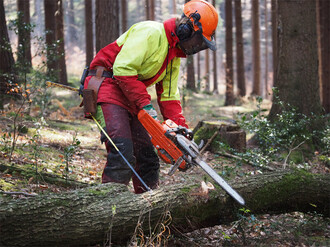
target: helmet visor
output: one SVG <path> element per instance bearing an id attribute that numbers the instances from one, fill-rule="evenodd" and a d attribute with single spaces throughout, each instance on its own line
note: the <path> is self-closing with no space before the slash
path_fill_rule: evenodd
<path id="1" fill-rule="evenodd" d="M 194 32 L 193 32 L 192 36 L 179 42 L 179 45 L 180 47 L 186 55 L 192 55 L 197 53 L 208 48 L 210 48 L 213 50 L 211 47 L 209 47 L 208 43 L 213 43 L 204 38 L 204 37 L 200 31 L 196 31 Z M 215 48 L 215 42 L 213 47 Z M 207 40 L 208 42 L 204 41 Z"/>
<path id="2" fill-rule="evenodd" d="M 214 36 L 213 34 L 210 38 L 212 39 L 210 40 L 209 40 L 203 35 L 202 34 L 203 38 L 204 41 L 208 47 L 209 48 L 213 51 L 217 50 L 216 49 L 216 43 L 214 37 Z"/>

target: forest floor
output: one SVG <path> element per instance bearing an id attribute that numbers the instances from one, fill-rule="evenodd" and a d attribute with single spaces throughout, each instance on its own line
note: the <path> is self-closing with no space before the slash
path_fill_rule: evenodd
<path id="1" fill-rule="evenodd" d="M 19 134 L 14 152 L 10 155 L 11 144 L 10 140 L 13 136 L 9 129 L 13 122 L 15 115 L 9 114 L 0 117 L 0 178 L 0 198 L 23 198 L 45 193 L 57 193 L 83 186 L 100 183 L 100 179 L 105 162 L 106 156 L 105 150 L 99 139 L 99 131 L 92 121 L 83 118 L 82 109 L 77 107 L 80 98 L 74 99 L 72 93 L 54 89 L 54 97 L 46 119 L 37 120 L 38 108 L 32 108 L 30 116 L 16 119 L 16 124 L 20 126 L 21 133 Z M 242 214 L 239 220 L 227 225 L 220 225 L 180 235 L 170 236 L 167 242 L 169 246 L 311 246 L 330 246 L 330 220 L 313 212 L 307 213 L 294 212 L 278 215 L 256 215 L 242 208 Z M 198 94 L 188 94 L 184 99 L 184 111 L 188 124 L 192 129 L 201 120 L 219 119 L 225 117 L 235 119 L 237 114 L 252 111 L 256 106 L 256 102 L 252 100 L 243 100 L 239 106 L 231 107 L 223 107 L 224 98 L 220 95 Z M 238 165 L 235 159 L 220 156 L 206 151 L 204 155 L 205 160 L 227 180 L 239 176 L 239 177 L 255 175 L 262 172 L 259 168 L 244 164 Z M 170 184 L 187 180 L 203 181 L 203 174 L 197 167 L 185 173 L 178 172 L 171 176 L 166 175 L 169 169 L 168 165 L 162 164 L 161 169 L 160 187 Z M 320 173 L 329 173 L 329 168 L 323 164 L 315 164 L 313 170 Z M 6 105 L 8 112 L 14 112 L 16 108 L 12 105 Z M 265 101 L 263 107 L 269 109 L 270 103 Z M 128 186 L 132 191 L 132 185 Z"/>

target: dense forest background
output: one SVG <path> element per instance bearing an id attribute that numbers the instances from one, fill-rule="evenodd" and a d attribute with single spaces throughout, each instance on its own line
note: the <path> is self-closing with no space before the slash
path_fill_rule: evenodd
<path id="1" fill-rule="evenodd" d="M 85 4 L 89 1 L 83 1 L 71 0 L 62 2 L 63 13 L 65 53 L 65 57 L 68 79 L 70 82 L 77 81 L 86 63 L 86 20 L 92 21 L 92 28 L 87 31 L 89 36 L 95 37 L 95 1 L 91 1 L 90 17 L 85 18 Z M 226 86 L 225 77 L 225 58 L 226 52 L 224 19 L 225 21 L 225 1 L 215 1 L 215 5 L 220 15 L 220 20 L 216 35 L 217 44 L 216 59 L 217 64 L 214 65 L 213 54 L 209 51 L 203 52 L 199 55 L 194 55 L 195 63 L 195 73 L 196 87 L 200 85 L 201 90 L 212 91 L 218 86 L 221 92 L 224 92 Z M 172 17 L 177 17 L 182 14 L 183 0 L 175 1 L 154 1 L 153 6 L 154 15 L 149 17 L 146 10 L 152 8 L 143 1 L 119 1 L 117 5 L 112 5 L 114 1 L 109 1 L 108 8 L 117 8 L 114 13 L 122 13 L 122 8 L 126 8 L 126 20 L 123 20 L 123 15 L 115 16 L 111 16 L 110 19 L 120 18 L 118 34 L 122 33 L 133 24 L 137 22 L 149 19 L 153 19 L 161 22 Z M 260 1 L 258 18 L 260 23 L 258 28 L 260 40 L 260 65 L 261 95 L 266 98 L 271 91 L 272 83 L 272 63 L 271 20 L 271 1 Z M 242 0 L 241 9 L 243 36 L 242 44 L 245 56 L 244 65 L 246 80 L 247 94 L 250 94 L 252 90 L 252 30 L 251 23 L 252 10 L 251 1 L 246 1 Z M 31 54 L 36 54 L 38 48 L 35 44 L 35 38 L 40 37 L 45 38 L 45 20 L 44 1 L 40 0 L 30 1 L 30 22 L 36 26 L 31 34 L 32 41 L 31 50 Z M 7 24 L 17 18 L 17 5 L 15 0 L 4 0 Z M 14 53 L 17 49 L 18 38 L 14 30 L 9 30 L 9 37 Z M 46 59 L 37 56 L 33 56 L 32 61 L 33 65 L 40 63 L 40 59 Z M 233 66 L 234 70 L 233 77 L 236 82 L 236 63 L 237 59 L 233 59 L 234 63 Z M 102 24 L 102 32 L 111 32 L 111 29 Z M 92 50 L 94 55 L 96 51 L 94 37 Z M 235 33 L 235 19 L 233 19 L 233 30 Z M 110 9 L 108 9 L 109 15 L 112 15 Z M 236 54 L 234 46 L 233 57 Z M 184 62 L 181 67 L 187 67 Z M 216 80 L 217 86 L 214 86 L 214 82 Z M 207 57 L 209 63 L 205 63 Z M 214 72 L 214 66 L 216 69 L 216 74 Z M 218 78 L 214 79 L 215 74 Z"/>
<path id="2" fill-rule="evenodd" d="M 181 16 L 184 0 L 162 1 L 147 0 L 143 1 L 84 1 L 80 0 L 60 1 L 16 1 L 4 0 L 6 22 L 9 29 L 9 40 L 13 54 L 19 58 L 19 47 L 23 45 L 26 59 L 34 66 L 47 60 L 48 69 L 56 70 L 55 81 L 65 84 L 77 82 L 85 65 L 89 63 L 98 50 L 113 41 L 133 24 L 140 21 L 149 20 L 163 21 L 169 18 Z M 279 52 L 277 44 L 280 36 L 281 25 L 286 25 L 279 18 L 278 6 L 284 4 L 278 4 L 276 0 L 243 0 L 231 1 L 213 0 L 213 3 L 221 16 L 216 34 L 217 46 L 217 52 L 206 51 L 189 58 L 182 65 L 182 72 L 181 85 L 193 90 L 217 93 L 226 93 L 226 105 L 235 105 L 235 99 L 249 95 L 261 96 L 270 99 L 274 82 L 274 63 L 278 66 L 275 54 Z M 326 101 L 329 92 L 328 81 L 329 53 L 328 42 L 329 32 L 326 25 L 329 21 L 327 1 L 319 0 L 315 2 L 315 19 L 308 19 L 314 23 L 318 38 L 318 58 L 321 63 L 319 69 L 319 78 L 320 97 L 327 112 L 329 107 Z M 22 21 L 20 25 L 24 23 L 28 24 L 31 34 L 24 37 L 24 29 L 18 27 L 18 22 L 14 24 L 20 17 Z M 40 43 L 42 39 L 47 45 L 47 53 L 40 53 Z M 57 47 L 52 51 L 52 45 Z M 322 84 L 322 75 L 325 79 Z"/>

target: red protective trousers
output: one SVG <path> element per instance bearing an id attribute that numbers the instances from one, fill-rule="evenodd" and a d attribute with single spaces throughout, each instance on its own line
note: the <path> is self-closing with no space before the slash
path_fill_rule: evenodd
<path id="1" fill-rule="evenodd" d="M 147 132 L 137 118 L 137 116 L 132 114 L 126 109 L 118 105 L 107 103 L 102 103 L 101 106 L 106 126 L 106 131 L 114 143 L 127 160 L 135 169 L 144 182 L 152 189 L 156 188 L 158 186 L 159 174 L 159 160 Z M 105 143 L 108 155 L 107 156 L 107 161 L 102 176 L 102 183 L 114 182 L 119 183 L 128 184 L 131 178 L 132 178 L 135 193 L 141 193 L 145 192 L 145 189 L 137 177 L 133 173 L 127 164 L 108 140 L 102 134 L 101 139 Z"/>

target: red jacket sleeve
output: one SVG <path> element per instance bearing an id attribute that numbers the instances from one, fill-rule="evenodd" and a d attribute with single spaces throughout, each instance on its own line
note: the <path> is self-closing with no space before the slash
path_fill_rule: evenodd
<path id="1" fill-rule="evenodd" d="M 142 109 L 144 105 L 150 104 L 151 100 L 151 96 L 148 93 L 146 87 L 144 83 L 138 80 L 138 76 L 114 76 L 119 86 L 126 97 L 128 99 L 132 102 L 140 109 Z"/>
<path id="2" fill-rule="evenodd" d="M 164 120 L 169 119 L 173 121 L 177 124 L 182 126 L 188 128 L 188 125 L 186 123 L 185 117 L 183 115 L 181 104 L 182 103 L 178 100 L 172 100 L 162 101 L 161 99 L 161 95 L 163 91 L 162 82 L 160 82 L 156 84 L 156 88 L 158 99 L 158 104 L 160 108 L 161 113 L 164 119 Z"/>

